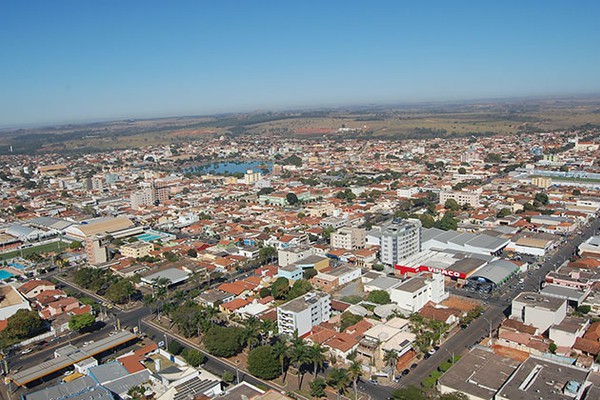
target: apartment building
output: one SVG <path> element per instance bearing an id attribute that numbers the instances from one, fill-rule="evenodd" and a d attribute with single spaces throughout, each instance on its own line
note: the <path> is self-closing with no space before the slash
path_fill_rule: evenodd
<path id="1" fill-rule="evenodd" d="M 422 308 L 430 301 L 437 304 L 441 302 L 449 297 L 449 293 L 445 291 L 444 277 L 439 273 L 434 273 L 430 277 L 422 274 L 411 278 L 403 282 L 397 287 L 390 289 L 390 296 L 391 300 L 402 308 L 412 313 L 417 312 Z"/>
<path id="2" fill-rule="evenodd" d="M 154 250 L 154 244 L 147 242 L 139 241 L 137 242 L 129 243 L 121 246 L 119 249 L 120 252 L 123 256 L 131 258 L 141 258 L 150 254 L 150 252 Z"/>
<path id="3" fill-rule="evenodd" d="M 395 266 L 399 260 L 403 259 L 417 253 L 421 250 L 421 223 L 417 220 L 398 220 L 382 228 L 381 233 L 381 261 L 385 264 Z"/>
<path id="4" fill-rule="evenodd" d="M 302 296 L 286 303 L 277 308 L 278 325 L 279 333 L 286 335 L 293 335 L 297 331 L 298 336 L 302 336 L 310 332 L 313 327 L 329 320 L 331 313 L 331 298 L 329 294 L 318 292 L 310 292 Z"/>
<path id="5" fill-rule="evenodd" d="M 512 301 L 511 318 L 521 321 L 527 325 L 531 325 L 535 327 L 542 333 L 546 331 L 550 326 L 560 324 L 566 316 L 567 308 L 567 300 L 559 298 L 547 296 L 531 292 L 523 292 Z"/>
<path id="6" fill-rule="evenodd" d="M 479 201 L 480 197 L 478 193 L 474 193 L 459 191 L 441 191 L 439 195 L 439 204 L 445 204 L 446 200 L 452 199 L 456 201 L 461 206 L 466 204 L 474 208 L 481 206 Z"/>
<path id="7" fill-rule="evenodd" d="M 348 227 L 344 227 L 331 234 L 331 245 L 333 248 L 353 250 L 360 249 L 364 248 L 366 243 L 366 232 L 364 229 Z"/>

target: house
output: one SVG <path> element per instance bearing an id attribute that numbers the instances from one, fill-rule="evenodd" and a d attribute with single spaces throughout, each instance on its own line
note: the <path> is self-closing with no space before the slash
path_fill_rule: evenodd
<path id="1" fill-rule="evenodd" d="M 29 303 L 22 294 L 11 286 L 7 285 L 2 285 L 0 288 L 0 320 L 6 320 L 20 310 L 31 310 Z"/>
<path id="2" fill-rule="evenodd" d="M 45 280 L 40 280 L 34 279 L 36 280 L 31 280 L 25 283 L 18 288 L 19 292 L 24 296 L 29 299 L 34 298 L 41 293 L 48 290 L 53 290 L 57 288 L 52 282 Z"/>

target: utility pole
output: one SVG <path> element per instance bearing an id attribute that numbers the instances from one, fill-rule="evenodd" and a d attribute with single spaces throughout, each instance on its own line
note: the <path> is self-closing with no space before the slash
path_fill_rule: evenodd
<path id="1" fill-rule="evenodd" d="M 482 318 L 486 320 L 489 324 L 489 338 L 491 341 L 492 335 L 492 321 L 488 319 L 487 318 L 482 316 Z"/>

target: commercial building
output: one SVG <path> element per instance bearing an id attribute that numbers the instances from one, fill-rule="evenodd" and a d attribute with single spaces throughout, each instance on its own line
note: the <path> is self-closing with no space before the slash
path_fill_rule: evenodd
<path id="1" fill-rule="evenodd" d="M 531 292 L 523 292 L 516 297 L 512 302 L 511 314 L 511 318 L 518 320 L 527 325 L 531 325 L 538 329 L 540 333 L 545 332 L 550 326 L 560 324 L 566 316 L 567 308 L 567 300 L 559 298 L 547 296 Z"/>
<path id="2" fill-rule="evenodd" d="M 297 331 L 298 336 L 302 336 L 310 332 L 313 327 L 329 320 L 331 315 L 331 299 L 328 294 L 317 292 L 310 292 L 302 296 L 286 303 L 277 308 L 278 325 L 279 333 L 286 335 L 293 335 Z"/>
<path id="3" fill-rule="evenodd" d="M 338 249 L 345 249 L 352 250 L 361 249 L 365 247 L 366 241 L 366 232 L 364 229 L 349 227 L 343 227 L 337 231 L 332 233 L 330 238 L 332 247 Z"/>
<path id="4" fill-rule="evenodd" d="M 385 264 L 395 266 L 401 260 L 419 252 L 421 249 L 421 223 L 417 220 L 398 220 L 382 228 L 381 233 L 381 261 Z"/>
<path id="5" fill-rule="evenodd" d="M 486 255 L 499 255 L 506 246 L 510 243 L 509 239 L 482 234 L 463 233 L 454 231 L 446 231 L 436 228 L 422 229 L 422 250 L 434 249 L 441 250 L 453 250 Z"/>
<path id="6" fill-rule="evenodd" d="M 445 291 L 444 277 L 439 273 L 435 273 L 429 276 L 423 274 L 410 278 L 403 282 L 398 286 L 389 290 L 391 301 L 396 303 L 399 307 L 412 313 L 417 312 L 430 301 L 437 304 L 441 302 L 449 297 L 449 293 Z"/>
<path id="7" fill-rule="evenodd" d="M 457 392 L 464 393 L 469 400 L 492 400 L 497 392 L 518 367 L 519 363 L 513 359 L 496 354 L 489 348 L 477 347 L 465 355 L 449 370 L 439 379 L 438 384 L 439 389 L 442 394 Z"/>

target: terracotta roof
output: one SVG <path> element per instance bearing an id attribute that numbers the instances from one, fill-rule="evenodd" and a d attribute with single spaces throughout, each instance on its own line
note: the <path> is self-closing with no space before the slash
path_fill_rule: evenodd
<path id="1" fill-rule="evenodd" d="M 600 352 L 600 342 L 584 338 L 576 338 L 575 345 L 574 343 L 573 349 L 579 350 L 588 354 L 598 355 Z"/>
<path id="2" fill-rule="evenodd" d="M 352 305 L 341 301 L 331 299 L 331 308 L 336 311 L 343 312 Z"/>
<path id="3" fill-rule="evenodd" d="M 22 293 L 25 294 L 38 287 L 39 286 L 55 286 L 52 282 L 45 280 L 31 280 L 21 285 L 18 290 Z"/>
<path id="4" fill-rule="evenodd" d="M 231 310 L 229 311 L 234 311 L 251 303 L 247 300 L 243 299 L 235 299 L 231 301 L 226 303 L 220 304 L 223 309 Z"/>
<path id="5" fill-rule="evenodd" d="M 534 335 L 536 332 L 536 328 L 532 326 L 528 325 L 526 325 L 523 323 L 519 321 L 510 319 L 507 319 L 502 322 L 501 327 L 509 329 L 518 332 L 527 333 L 525 334 Z"/>
<path id="6" fill-rule="evenodd" d="M 600 338 L 600 320 L 599 322 L 595 322 L 591 324 L 583 337 L 590 340 L 598 341 Z"/>
<path id="7" fill-rule="evenodd" d="M 330 347 L 341 351 L 346 352 L 350 350 L 358 344 L 358 340 L 350 334 L 343 332 L 341 332 L 336 334 L 333 338 L 326 342 L 326 345 Z"/>
<path id="8" fill-rule="evenodd" d="M 132 374 L 146 369 L 142 363 L 140 357 L 135 354 L 118 358 L 118 360 L 129 373 Z"/>
<path id="9" fill-rule="evenodd" d="M 148 354 L 158 349 L 158 345 L 156 343 L 152 342 L 134 351 L 135 354 L 140 357 L 146 356 Z"/>

